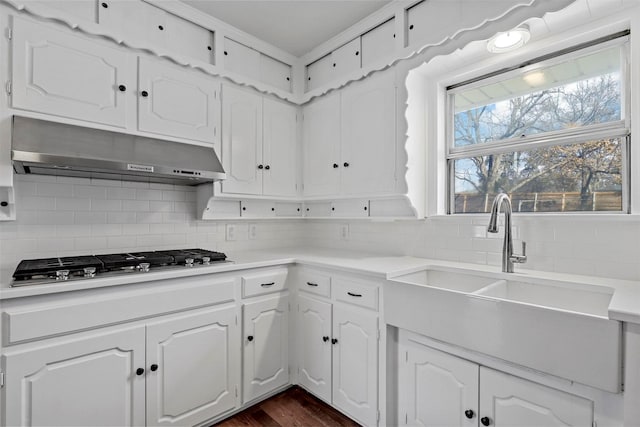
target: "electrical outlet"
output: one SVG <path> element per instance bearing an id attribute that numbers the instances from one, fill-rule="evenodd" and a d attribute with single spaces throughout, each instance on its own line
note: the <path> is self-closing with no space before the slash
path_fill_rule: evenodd
<path id="1" fill-rule="evenodd" d="M 236 225 L 232 224 L 227 224 L 226 227 L 226 241 L 235 241 L 236 239 Z"/>
<path id="2" fill-rule="evenodd" d="M 340 236 L 342 240 L 349 240 L 350 236 L 349 229 L 349 225 L 347 224 L 342 224 L 340 227 Z"/>
<path id="3" fill-rule="evenodd" d="M 249 234 L 248 238 L 251 240 L 253 240 L 257 238 L 257 225 L 255 224 L 249 224 Z"/>

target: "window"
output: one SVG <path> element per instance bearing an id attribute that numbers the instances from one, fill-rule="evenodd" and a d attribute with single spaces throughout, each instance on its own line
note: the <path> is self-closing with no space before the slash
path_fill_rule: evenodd
<path id="1" fill-rule="evenodd" d="M 448 104 L 448 140 L 447 149 L 449 213 L 472 213 L 489 212 L 495 194 L 503 191 L 511 196 L 514 212 L 628 212 L 629 160 L 627 45 L 628 33 L 624 33 L 511 68 L 447 88 Z"/>

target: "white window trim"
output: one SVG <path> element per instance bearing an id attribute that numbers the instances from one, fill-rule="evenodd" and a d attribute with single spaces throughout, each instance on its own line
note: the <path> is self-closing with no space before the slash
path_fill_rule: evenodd
<path id="1" fill-rule="evenodd" d="M 426 167 L 427 193 L 425 203 L 425 217 L 466 217 L 481 218 L 489 214 L 447 214 L 448 196 L 447 192 L 448 170 L 446 158 L 448 113 L 447 87 L 510 66 L 514 66 L 531 58 L 552 53 L 571 46 L 577 45 L 627 29 L 631 30 L 629 45 L 629 58 L 637 58 L 628 65 L 629 76 L 640 75 L 640 32 L 640 5 L 631 15 L 628 11 L 578 26 L 568 31 L 550 36 L 541 41 L 537 41 L 520 50 L 506 54 L 498 55 L 487 53 L 480 59 L 469 55 L 468 66 L 458 66 L 465 56 L 465 48 L 461 51 L 456 63 L 448 67 L 431 67 L 427 63 L 422 74 L 425 81 L 426 153 Z M 629 214 L 614 212 L 518 213 L 518 216 L 572 218 L 583 217 L 640 219 L 640 147 L 640 139 L 638 139 L 630 151 L 629 191 L 630 195 Z M 640 122 L 640 85 L 632 85 L 629 91 L 631 113 L 626 115 L 629 130 L 633 135 L 635 122 Z"/>

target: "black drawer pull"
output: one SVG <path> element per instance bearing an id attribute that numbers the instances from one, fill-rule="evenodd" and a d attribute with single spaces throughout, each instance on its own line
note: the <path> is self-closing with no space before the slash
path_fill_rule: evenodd
<path id="1" fill-rule="evenodd" d="M 261 287 L 269 287 L 274 285 L 275 283 L 276 282 L 272 282 L 268 283 L 263 283 L 262 282 Z"/>
<path id="2" fill-rule="evenodd" d="M 316 283 L 306 282 L 307 285 L 313 287 L 318 287 L 318 284 Z"/>
<path id="3" fill-rule="evenodd" d="M 362 294 L 358 294 L 350 292 L 347 292 L 348 295 L 354 297 L 362 297 Z"/>

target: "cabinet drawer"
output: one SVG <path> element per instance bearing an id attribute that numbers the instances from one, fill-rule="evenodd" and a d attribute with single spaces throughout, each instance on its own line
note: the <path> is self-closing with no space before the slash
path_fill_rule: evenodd
<path id="1" fill-rule="evenodd" d="M 300 275 L 300 279 L 298 282 L 298 286 L 299 290 L 307 292 L 326 297 L 330 297 L 331 291 L 331 278 L 330 276 L 314 272 L 302 272 Z"/>
<path id="2" fill-rule="evenodd" d="M 378 308 L 378 288 L 367 284 L 343 278 L 333 278 L 334 287 L 333 291 L 336 300 L 345 302 L 377 310 Z"/>
<path id="3" fill-rule="evenodd" d="M 287 273 L 287 269 L 280 269 L 271 271 L 242 276 L 242 296 L 245 298 L 269 293 L 282 291 L 285 287 Z"/>

